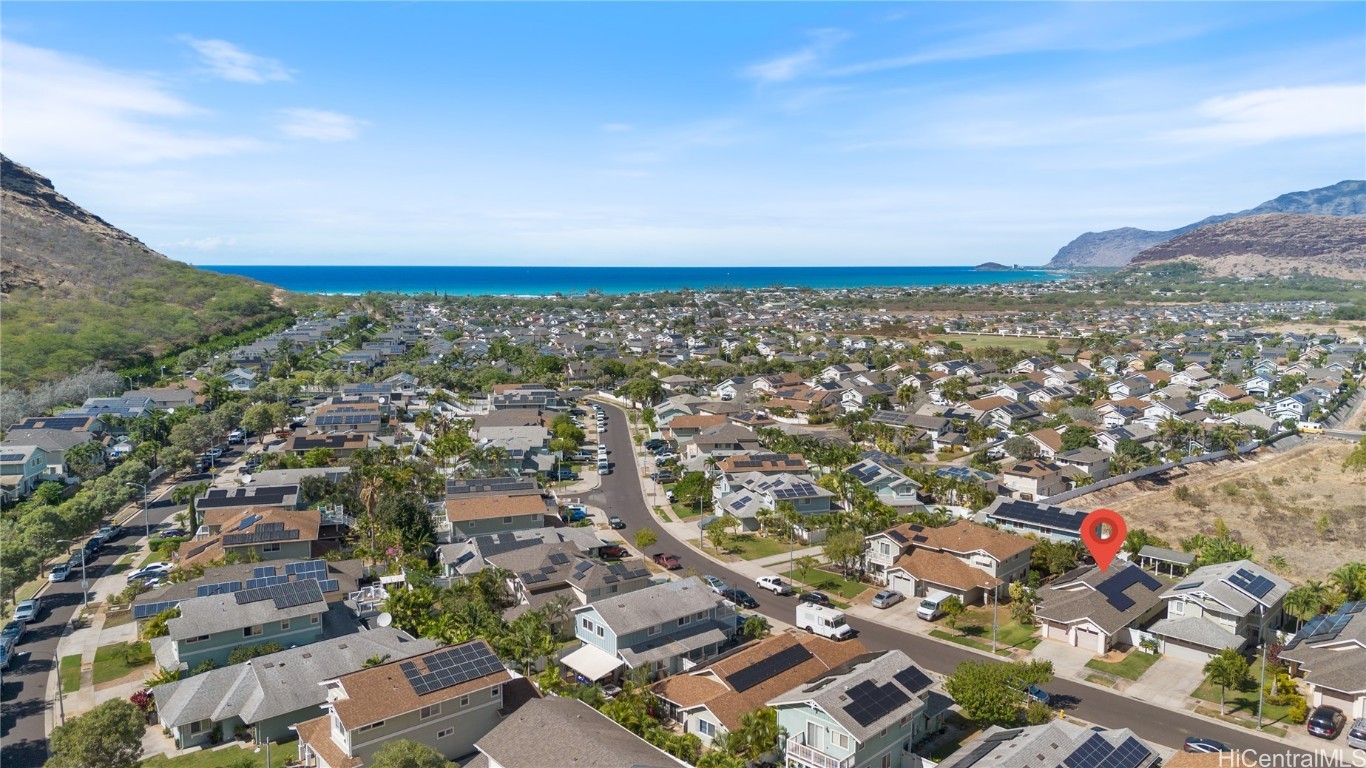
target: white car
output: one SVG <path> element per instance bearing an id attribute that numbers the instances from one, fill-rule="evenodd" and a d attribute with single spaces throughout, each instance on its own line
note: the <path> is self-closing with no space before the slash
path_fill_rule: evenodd
<path id="1" fill-rule="evenodd" d="M 53 567 L 49 573 L 49 581 L 53 583 L 62 582 L 66 580 L 70 574 L 71 567 L 66 563 L 62 563 Z"/>
<path id="2" fill-rule="evenodd" d="M 152 563 L 134 571 L 128 575 L 127 580 L 130 581 L 151 577 L 163 577 L 171 571 L 174 566 L 168 562 Z"/>
<path id="3" fill-rule="evenodd" d="M 773 592 L 778 595 L 791 595 L 793 591 L 792 587 L 778 576 L 764 576 L 756 579 L 755 583 L 758 588 L 765 589 Z"/>

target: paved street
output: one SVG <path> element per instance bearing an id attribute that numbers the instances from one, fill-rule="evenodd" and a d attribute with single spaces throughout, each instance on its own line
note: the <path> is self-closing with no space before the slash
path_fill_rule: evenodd
<path id="1" fill-rule="evenodd" d="M 53 723 L 61 721 L 55 684 L 49 697 L 47 687 L 56 663 L 54 656 L 59 641 L 81 602 L 81 581 L 77 570 L 67 581 L 46 586 L 40 594 L 45 605 L 42 620 L 30 626 L 11 666 L 4 674 L 0 688 L 0 744 L 5 768 L 25 768 L 42 765 L 47 758 L 46 717 L 50 709 Z M 137 549 L 136 545 L 143 535 L 143 515 L 139 508 L 125 522 L 124 535 L 104 548 L 96 559 L 87 563 L 87 579 L 92 582 L 125 555 Z M 153 531 L 167 523 L 181 508 L 169 499 L 173 488 L 209 480 L 209 475 L 184 476 L 175 482 L 151 486 L 147 518 Z M 242 446 L 234 446 L 221 466 L 241 455 Z"/>
<path id="2" fill-rule="evenodd" d="M 1058 679 L 1047 687 L 1076 717 L 1107 727 L 1127 727 L 1143 738 L 1178 750 L 1187 736 L 1196 735 L 1216 739 L 1238 748 L 1273 753 L 1300 751 L 1270 739 L 1258 737 L 1245 729 L 1220 725 L 1068 680 Z M 659 541 L 650 552 L 665 551 L 678 555 L 685 569 L 717 576 L 736 586 L 751 587 L 752 578 L 699 554 L 693 547 L 680 541 L 654 519 L 646 505 L 634 460 L 626 413 L 618 407 L 605 404 L 609 417 L 606 439 L 614 471 L 603 479 L 601 490 L 586 497 L 589 502 L 621 517 L 627 526 L 622 538 L 632 542 L 635 530 L 649 526 L 659 533 Z M 850 616 L 849 621 L 866 645 L 874 649 L 898 648 L 929 669 L 942 674 L 950 674 L 960 662 L 988 658 L 979 653 Z M 790 625 L 794 617 L 795 599 L 748 588 L 759 603 L 760 613 Z"/>

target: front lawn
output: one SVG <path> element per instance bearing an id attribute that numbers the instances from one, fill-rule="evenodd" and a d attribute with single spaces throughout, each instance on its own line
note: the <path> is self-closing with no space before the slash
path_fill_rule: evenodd
<path id="1" fill-rule="evenodd" d="M 749 560 L 759 559 L 789 553 L 789 544 L 772 537 L 761 538 L 755 534 L 742 534 L 732 539 L 729 545 L 730 552 L 744 559 Z"/>
<path id="2" fill-rule="evenodd" d="M 986 652 L 992 653 L 991 645 L 989 639 L 985 642 L 970 636 L 957 634 L 945 630 L 935 629 L 930 632 L 931 636 Z M 1001 646 L 998 639 L 997 655 L 1006 656 L 1010 655 L 1010 648 Z"/>
<path id="3" fill-rule="evenodd" d="M 809 569 L 797 568 L 792 574 L 792 578 L 809 586 L 814 590 L 840 596 L 850 601 L 869 587 L 856 581 L 844 578 L 837 574 L 817 568 Z"/>
<path id="4" fill-rule="evenodd" d="M 998 624 L 996 629 L 997 647 L 1014 647 L 1031 650 L 1041 642 L 1037 626 L 1022 624 L 1011 618 L 1008 610 L 1003 610 L 997 613 Z M 989 651 L 992 634 L 993 610 L 990 606 L 975 606 L 964 611 L 957 619 L 956 628 L 960 634 L 982 641 Z"/>
<path id="5" fill-rule="evenodd" d="M 1137 680 L 1158 660 L 1158 656 L 1139 650 L 1132 650 L 1122 659 L 1116 662 L 1108 662 L 1097 659 L 1092 659 L 1086 663 L 1086 667 L 1131 680 Z"/>
<path id="6" fill-rule="evenodd" d="M 152 665 L 155 660 L 147 641 L 131 643 L 120 643 L 102 646 L 97 649 L 93 667 L 94 681 L 97 686 L 105 682 L 121 679 L 136 671 Z"/>
<path id="7" fill-rule="evenodd" d="M 254 751 L 256 747 L 244 747 L 236 748 L 227 747 L 219 749 L 206 749 L 174 757 L 164 755 L 157 755 L 139 763 L 142 768 L 266 768 L 264 748 L 258 753 Z M 272 742 L 269 768 L 284 768 L 289 762 L 297 757 L 297 742 L 288 742 L 282 745 Z"/>
<path id="8" fill-rule="evenodd" d="M 78 691 L 80 687 L 81 667 L 81 654 L 75 654 L 62 657 L 60 664 L 60 675 L 63 693 L 72 693 Z"/>
<path id="9" fill-rule="evenodd" d="M 1257 711 L 1261 663 L 1260 658 L 1250 666 L 1248 676 L 1237 689 L 1229 688 L 1225 694 L 1225 710 L 1230 718 L 1249 719 L 1255 723 Z M 1196 698 L 1209 702 L 1213 705 L 1212 709 L 1218 710 L 1220 699 L 1220 687 L 1207 678 L 1191 695 Z M 1288 722 L 1289 706 L 1275 705 L 1265 702 L 1263 709 L 1263 723 Z"/>

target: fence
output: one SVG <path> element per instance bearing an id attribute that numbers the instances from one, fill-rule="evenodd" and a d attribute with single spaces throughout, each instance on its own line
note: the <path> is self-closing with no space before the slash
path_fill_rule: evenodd
<path id="1" fill-rule="evenodd" d="M 1187 457 L 1177 461 L 1167 462 L 1098 481 L 1090 485 L 1076 488 L 1044 499 L 1042 503 L 1055 505 L 1081 497 L 1100 490 L 1174 469 L 1200 463 L 1220 460 L 1229 456 L 1227 449 L 1195 456 Z M 1238 447 L 1237 454 L 1242 455 L 1252 452 L 1262 445 L 1260 441 L 1250 441 Z"/>

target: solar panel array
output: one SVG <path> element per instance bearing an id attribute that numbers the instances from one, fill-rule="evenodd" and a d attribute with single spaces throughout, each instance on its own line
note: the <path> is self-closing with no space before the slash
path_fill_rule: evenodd
<path id="1" fill-rule="evenodd" d="M 1366 610 L 1366 600 L 1344 603 L 1335 613 L 1316 616 L 1308 621 L 1286 646 L 1286 650 L 1292 649 L 1302 642 L 1331 642 L 1345 629 L 1355 616 Z"/>
<path id="2" fill-rule="evenodd" d="M 1123 592 L 1136 584 L 1141 585 L 1151 591 L 1156 591 L 1161 588 L 1161 584 L 1146 572 L 1137 566 L 1130 566 L 1119 571 L 1098 585 L 1096 589 L 1106 597 L 1108 603 L 1117 610 L 1122 612 L 1132 607 L 1136 602 Z"/>
<path id="3" fill-rule="evenodd" d="M 911 666 L 893 675 L 893 679 L 899 683 L 909 691 L 914 694 L 928 687 L 932 684 L 932 680 L 922 671 L 917 667 Z"/>
<path id="4" fill-rule="evenodd" d="M 549 577 L 544 573 L 537 571 L 528 571 L 518 575 L 523 584 L 535 584 L 549 581 Z"/>
<path id="5" fill-rule="evenodd" d="M 0 454 L 0 462 L 10 462 L 21 461 L 25 458 L 26 454 L 20 453 L 7 453 L 3 454 Z"/>
<path id="6" fill-rule="evenodd" d="M 802 483 L 794 483 L 790 486 L 783 488 L 778 488 L 773 491 L 774 497 L 779 499 L 802 498 L 807 498 L 816 495 L 815 486 L 810 483 L 800 482 Z"/>
<path id="7" fill-rule="evenodd" d="M 552 553 L 548 558 L 551 563 L 555 565 L 564 565 L 570 563 L 570 559 L 565 553 Z"/>
<path id="8" fill-rule="evenodd" d="M 228 546 L 285 541 L 299 540 L 301 535 L 299 529 L 285 529 L 284 522 L 260 523 L 252 532 L 227 534 L 223 536 L 223 545 Z"/>
<path id="9" fill-rule="evenodd" d="M 1265 596 L 1275 586 L 1274 582 L 1263 576 L 1254 573 L 1246 569 L 1239 569 L 1226 579 L 1228 583 L 1255 598 L 1259 599 Z"/>
<path id="10" fill-rule="evenodd" d="M 813 657 L 809 650 L 799 643 L 726 676 L 726 681 L 736 692 L 743 692 L 797 666 Z"/>
<path id="11" fill-rule="evenodd" d="M 1011 729 L 994 734 L 983 739 L 968 753 L 962 758 L 953 763 L 954 768 L 970 768 L 995 750 L 1000 743 L 1011 740 L 1021 733 L 1021 729 Z"/>
<path id="12" fill-rule="evenodd" d="M 870 462 L 860 462 L 850 467 L 847 471 L 861 483 L 865 484 L 876 478 L 880 473 L 880 468 L 876 465 Z"/>
<path id="13" fill-rule="evenodd" d="M 1043 505 L 1017 500 L 1009 500 L 1004 502 L 992 513 L 992 517 L 1000 519 L 1071 532 L 1079 535 L 1085 514 L 1078 510 L 1065 510 L 1059 507 Z"/>
<path id="14" fill-rule="evenodd" d="M 1188 582 L 1177 585 L 1174 590 L 1178 591 L 1190 589 L 1194 589 L 1202 585 L 1204 581 L 1196 581 L 1194 582 Z"/>
<path id="15" fill-rule="evenodd" d="M 1094 734 L 1067 757 L 1062 764 L 1067 768 L 1136 768 L 1152 756 L 1151 751 L 1135 738 L 1129 737 L 1116 748 L 1100 734 Z"/>
<path id="16" fill-rule="evenodd" d="M 503 492 L 519 490 L 533 490 L 538 488 L 536 481 L 515 477 L 496 477 L 470 480 L 466 479 L 456 479 L 448 480 L 446 484 L 446 497 L 477 493 Z"/>
<path id="17" fill-rule="evenodd" d="M 244 488 L 224 489 L 211 489 L 203 496 L 196 499 L 196 509 L 204 509 L 251 505 L 272 506 L 284 505 L 288 497 L 297 497 L 298 485 L 282 485 L 280 486 L 253 486 Z"/>
<path id="18" fill-rule="evenodd" d="M 82 429 L 89 423 L 88 417 L 45 417 L 24 420 L 13 428 L 18 429 L 41 429 L 70 431 Z"/>
<path id="19" fill-rule="evenodd" d="M 308 561 L 291 562 L 285 564 L 285 573 L 300 578 L 312 577 L 321 580 L 325 578 L 328 572 L 327 562 L 323 560 L 310 560 Z"/>
<path id="20" fill-rule="evenodd" d="M 138 620 L 153 617 L 171 608 L 178 606 L 179 600 L 167 601 L 134 605 L 133 610 L 133 619 Z"/>
<path id="21" fill-rule="evenodd" d="M 323 600 L 320 584 L 314 579 L 310 578 L 303 580 L 239 591 L 234 593 L 235 602 L 240 605 L 258 602 L 269 599 L 273 600 L 277 611 Z"/>
<path id="22" fill-rule="evenodd" d="M 612 563 L 607 566 L 609 573 L 624 579 L 644 578 L 649 576 L 649 571 L 644 568 L 633 569 L 625 563 L 621 562 Z"/>
<path id="23" fill-rule="evenodd" d="M 262 515 L 253 513 L 247 516 L 236 526 L 235 531 L 243 531 L 251 527 L 264 518 Z"/>
<path id="24" fill-rule="evenodd" d="M 370 423 L 380 420 L 379 414 L 350 414 L 348 415 L 329 415 L 316 417 L 315 422 L 316 426 L 351 426 Z"/>
<path id="25" fill-rule="evenodd" d="M 243 589 L 243 582 L 239 581 L 232 581 L 213 584 L 207 584 L 196 586 L 196 597 L 201 597 L 234 593 Z M 250 587 L 250 580 L 246 584 Z"/>
<path id="26" fill-rule="evenodd" d="M 289 583 L 290 579 L 289 575 L 275 575 L 256 578 L 246 580 L 246 589 L 252 589 L 274 586 L 280 584 Z"/>
<path id="27" fill-rule="evenodd" d="M 252 578 L 262 578 L 276 575 L 276 569 L 274 565 L 268 565 L 264 566 L 257 566 L 253 568 Z"/>
<path id="28" fill-rule="evenodd" d="M 903 705 L 910 701 L 910 697 L 899 687 L 891 683 L 886 683 L 880 686 L 866 680 L 848 690 L 849 703 L 843 707 L 844 711 L 860 725 L 866 727 L 879 720 Z"/>
<path id="29" fill-rule="evenodd" d="M 890 529 L 886 532 L 889 536 L 899 543 L 904 544 L 909 540 L 897 529 Z"/>
<path id="30" fill-rule="evenodd" d="M 416 694 L 424 695 L 498 672 L 504 668 L 499 660 L 483 642 L 444 650 L 421 658 L 422 666 L 412 661 L 401 662 L 399 667 Z"/>

